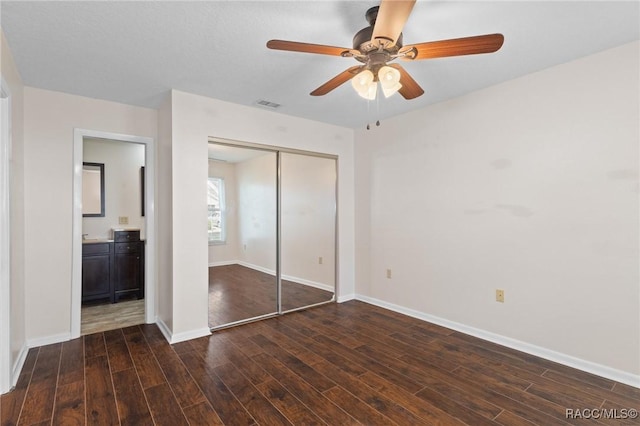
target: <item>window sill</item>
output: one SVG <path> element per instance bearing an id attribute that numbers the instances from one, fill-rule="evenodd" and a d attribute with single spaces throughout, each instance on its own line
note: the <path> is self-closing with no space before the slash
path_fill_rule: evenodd
<path id="1" fill-rule="evenodd" d="M 226 245 L 226 241 L 210 241 L 208 242 L 209 246 L 215 246 Z"/>

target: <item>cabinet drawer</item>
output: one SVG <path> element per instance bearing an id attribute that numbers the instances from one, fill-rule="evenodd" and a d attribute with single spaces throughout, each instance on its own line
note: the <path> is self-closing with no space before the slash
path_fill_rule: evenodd
<path id="1" fill-rule="evenodd" d="M 140 232 L 141 231 L 138 230 L 134 231 L 114 231 L 114 241 L 117 242 L 140 241 Z"/>
<path id="2" fill-rule="evenodd" d="M 82 252 L 83 256 L 86 255 L 109 254 L 110 250 L 110 243 L 89 243 L 82 245 Z"/>
<path id="3" fill-rule="evenodd" d="M 139 242 L 132 242 L 130 243 L 119 243 L 115 244 L 115 253 L 135 253 L 140 251 L 141 249 L 141 243 Z"/>

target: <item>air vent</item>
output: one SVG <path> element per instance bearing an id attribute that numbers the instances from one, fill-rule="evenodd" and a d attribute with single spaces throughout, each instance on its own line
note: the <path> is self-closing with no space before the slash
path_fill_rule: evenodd
<path id="1" fill-rule="evenodd" d="M 257 103 L 256 104 L 260 106 L 272 109 L 276 109 L 280 107 L 282 105 L 277 103 L 276 103 L 265 100 L 259 100 L 255 102 Z"/>

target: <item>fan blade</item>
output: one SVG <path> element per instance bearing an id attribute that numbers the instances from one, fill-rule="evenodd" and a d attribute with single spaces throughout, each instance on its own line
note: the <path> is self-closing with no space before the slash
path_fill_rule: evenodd
<path id="1" fill-rule="evenodd" d="M 339 74 L 316 89 L 309 95 L 315 96 L 319 96 L 324 95 L 328 93 L 347 81 L 353 78 L 359 71 L 363 66 L 353 66 Z"/>
<path id="2" fill-rule="evenodd" d="M 396 69 L 400 72 L 400 84 L 403 86 L 397 91 L 407 100 L 416 98 L 424 94 L 424 91 L 418 84 L 401 65 L 393 63 L 395 64 L 389 64 L 387 65 Z"/>
<path id="3" fill-rule="evenodd" d="M 491 53 L 500 49 L 504 41 L 504 36 L 501 34 L 484 35 L 462 38 L 428 42 L 403 47 L 403 50 L 407 50 L 413 47 L 418 51 L 414 60 L 418 60 L 445 57 L 466 55 L 487 53 Z"/>
<path id="4" fill-rule="evenodd" d="M 395 45 L 410 14 L 414 6 L 416 0 L 382 0 L 379 8 L 372 35 L 372 41 L 378 39 L 389 40 Z"/>
<path id="5" fill-rule="evenodd" d="M 271 49 L 289 51 L 329 55 L 338 56 L 342 56 L 342 52 L 349 52 L 350 48 L 346 48 L 331 46 L 314 44 L 297 42 L 280 40 L 271 40 L 267 42 L 266 46 Z"/>

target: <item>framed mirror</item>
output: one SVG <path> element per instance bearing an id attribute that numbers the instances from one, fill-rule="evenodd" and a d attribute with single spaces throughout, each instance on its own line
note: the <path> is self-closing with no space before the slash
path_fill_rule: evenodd
<path id="1" fill-rule="evenodd" d="M 104 164 L 100 163 L 83 162 L 82 185 L 82 207 L 83 217 L 105 217 L 105 187 Z"/>

